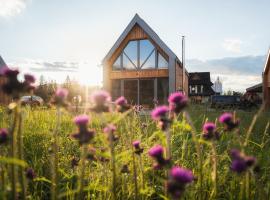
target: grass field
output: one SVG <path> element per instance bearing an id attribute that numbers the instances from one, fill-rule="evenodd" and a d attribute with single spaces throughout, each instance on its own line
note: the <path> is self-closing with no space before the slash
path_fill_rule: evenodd
<path id="1" fill-rule="evenodd" d="M 248 129 L 256 112 L 237 111 L 236 116 L 241 119 L 239 132 L 223 132 L 220 124 L 218 125 L 221 136 L 220 140 L 215 142 L 217 166 L 216 189 L 213 180 L 213 158 L 211 142 L 205 141 L 201 138 L 202 126 L 205 120 L 214 121 L 223 111 L 208 111 L 203 107 L 190 105 L 188 111 L 196 129 L 195 133 L 200 147 L 202 163 L 198 164 L 198 153 L 191 132 L 191 128 L 183 117 L 179 116 L 178 120 L 173 122 L 170 129 L 172 154 L 171 159 L 173 165 L 178 165 L 192 170 L 196 178 L 185 190 L 181 198 L 185 199 L 268 199 L 270 190 L 270 164 L 269 155 L 270 151 L 269 144 L 269 128 L 265 130 L 270 118 L 269 113 L 264 113 L 258 118 L 252 131 L 247 146 L 243 148 L 246 154 L 256 156 L 260 170 L 256 173 L 251 170 L 246 173 L 238 174 L 230 170 L 231 159 L 228 152 L 232 148 L 241 148 L 239 142 L 245 140 Z M 83 177 L 83 194 L 85 199 L 157 199 L 168 198 L 164 189 L 167 170 L 152 170 L 153 161 L 146 152 L 155 144 L 166 146 L 166 138 L 164 133 L 156 127 L 156 123 L 149 116 L 140 116 L 132 112 L 123 114 L 116 113 L 104 114 L 96 114 L 90 113 L 91 119 L 90 128 L 96 130 L 96 135 L 88 147 L 95 147 L 95 154 L 91 149 L 87 151 L 88 155 Z M 75 168 L 70 165 L 73 158 L 80 159 L 83 151 L 78 142 L 69 136 L 78 130 L 71 119 L 76 115 L 62 109 L 59 126 L 57 126 L 57 111 L 53 109 L 44 110 L 25 108 L 23 112 L 23 125 L 22 129 L 23 139 L 23 163 L 19 160 L 7 160 L 10 144 L 1 145 L 1 199 L 7 198 L 12 200 L 12 181 L 10 177 L 10 166 L 14 163 L 18 173 L 22 167 L 26 168 L 30 167 L 34 169 L 36 176 L 33 180 L 27 180 L 27 199 L 51 199 L 52 169 L 54 135 L 57 134 L 57 144 L 59 148 L 57 154 L 59 166 L 57 170 L 58 175 L 56 192 L 59 199 L 78 199 L 78 190 L 81 171 L 81 160 Z M 116 177 L 113 185 L 113 180 L 110 145 L 103 131 L 104 125 L 115 122 L 119 139 L 115 141 L 114 150 L 115 169 Z M 3 107 L 0 113 L 0 127 L 7 127 L 11 124 L 12 114 L 8 115 Z M 134 154 L 132 143 L 135 140 L 140 140 L 144 151 L 140 156 Z M 20 174 L 16 173 L 17 181 L 16 190 L 21 195 L 22 189 L 20 179 Z M 115 191 L 116 197 L 112 196 Z"/>

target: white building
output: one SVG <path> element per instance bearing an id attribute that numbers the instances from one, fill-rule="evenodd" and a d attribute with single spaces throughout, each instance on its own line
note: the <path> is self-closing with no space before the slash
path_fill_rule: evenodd
<path id="1" fill-rule="evenodd" d="M 223 90 L 222 92 L 222 84 L 218 76 L 217 79 L 214 83 L 213 87 L 213 91 L 214 90 L 216 94 L 222 94 Z"/>

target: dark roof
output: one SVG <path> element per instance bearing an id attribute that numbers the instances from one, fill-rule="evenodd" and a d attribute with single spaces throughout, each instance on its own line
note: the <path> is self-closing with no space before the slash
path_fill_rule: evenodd
<path id="1" fill-rule="evenodd" d="M 193 73 L 189 73 L 189 85 L 211 85 L 212 87 L 213 83 L 211 81 L 210 76 L 210 72 L 191 72 Z"/>
<path id="2" fill-rule="evenodd" d="M 253 86 L 246 89 L 247 92 L 262 92 L 262 83 L 258 83 L 260 84 L 257 84 Z"/>
<path id="3" fill-rule="evenodd" d="M 0 68 L 7 66 L 6 65 L 6 64 L 0 55 Z"/>

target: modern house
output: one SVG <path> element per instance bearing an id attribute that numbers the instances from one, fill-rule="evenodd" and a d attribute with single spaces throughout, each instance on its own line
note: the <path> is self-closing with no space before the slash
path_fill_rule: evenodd
<path id="1" fill-rule="evenodd" d="M 263 78 L 263 103 L 265 103 L 266 108 L 270 108 L 270 49 L 269 49 L 265 65 L 263 75 L 262 74 Z"/>
<path id="2" fill-rule="evenodd" d="M 171 49 L 166 45 L 146 22 L 136 14 L 115 43 L 103 60 L 103 87 L 112 94 L 112 98 L 114 99 L 120 96 L 125 96 L 130 103 L 134 104 L 138 104 L 151 107 L 156 99 L 160 104 L 167 103 L 167 98 L 170 92 L 171 93 L 178 90 L 188 93 L 188 75 L 187 71 L 183 69 L 181 62 Z"/>
<path id="3" fill-rule="evenodd" d="M 198 103 L 203 103 L 209 101 L 210 96 L 215 94 L 214 90 L 212 88 L 213 84 L 211 81 L 210 76 L 210 72 L 192 72 L 194 73 L 189 73 L 189 97 L 191 100 L 192 101 Z"/>
<path id="4" fill-rule="evenodd" d="M 6 78 L 0 73 L 0 104 L 7 104 L 9 101 L 9 97 L 5 94 L 3 93 L 2 89 L 2 85 L 6 82 Z M 8 66 L 6 64 L 0 55 L 0 72 L 2 72 L 3 68 Z"/>

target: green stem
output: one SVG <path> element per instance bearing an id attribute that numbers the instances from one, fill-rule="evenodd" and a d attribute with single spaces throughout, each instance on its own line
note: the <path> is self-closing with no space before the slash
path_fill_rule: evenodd
<path id="1" fill-rule="evenodd" d="M 18 156 L 20 160 L 24 160 L 23 147 L 23 141 L 22 126 L 23 122 L 22 113 L 20 109 L 18 114 L 19 116 L 18 122 L 19 120 L 18 133 L 18 137 L 17 135 L 18 141 Z M 26 199 L 26 195 L 27 191 L 26 186 L 26 181 L 24 173 L 24 170 L 21 166 L 19 169 L 19 179 L 22 190 L 21 193 L 21 199 L 24 200 Z"/>
<path id="2" fill-rule="evenodd" d="M 84 199 L 84 190 L 83 192 L 84 186 L 84 182 L 85 170 L 86 166 L 87 150 L 87 146 L 86 144 L 82 146 L 82 150 L 81 163 L 80 181 L 79 186 L 79 198 L 77 199 Z"/>
<path id="3" fill-rule="evenodd" d="M 213 169 L 212 173 L 213 187 L 213 194 L 212 192 L 213 196 L 212 194 L 213 199 L 215 199 L 217 195 L 217 191 L 218 193 L 217 188 L 218 188 L 217 186 L 218 182 L 217 177 L 217 157 L 216 146 L 214 142 L 212 144 L 212 171 Z"/>
<path id="4" fill-rule="evenodd" d="M 186 112 L 184 112 L 185 117 L 188 123 L 191 127 L 191 131 L 193 142 L 194 142 L 197 154 L 198 162 L 198 167 L 199 175 L 198 173 L 199 190 L 199 199 L 203 199 L 203 193 L 202 195 L 203 187 L 203 171 L 202 158 L 201 147 L 196 135 L 196 129 L 188 113 Z"/>
<path id="5" fill-rule="evenodd" d="M 248 200 L 250 199 L 250 174 L 248 170 L 245 175 L 245 199 Z"/>
<path id="6" fill-rule="evenodd" d="M 132 155 L 133 163 L 133 177 L 134 181 L 135 193 L 135 200 L 139 199 L 138 198 L 138 190 L 137 175 L 137 170 L 135 158 L 135 154 L 133 151 Z"/>
<path id="7" fill-rule="evenodd" d="M 10 153 L 10 157 L 15 158 L 16 158 L 16 150 L 17 152 L 16 143 L 17 143 L 16 138 L 16 134 L 15 130 L 17 122 L 18 117 L 17 108 L 15 108 L 14 113 L 14 120 L 10 130 L 11 140 L 11 146 Z M 12 190 L 12 199 L 17 199 L 17 194 L 16 185 L 17 181 L 16 168 L 14 164 L 12 164 L 11 167 L 11 172 Z"/>
<path id="8" fill-rule="evenodd" d="M 111 164 L 112 180 L 112 189 L 113 199 L 115 200 L 117 199 L 116 188 L 116 171 L 115 162 L 114 141 L 114 137 L 112 132 L 110 133 L 109 134 L 109 140 L 110 146 L 111 160 Z"/>
<path id="9" fill-rule="evenodd" d="M 57 189 L 58 183 L 58 159 L 59 161 L 58 154 L 58 134 L 60 123 L 61 113 L 60 108 L 61 107 L 57 106 L 57 113 L 56 126 L 55 130 L 53 134 L 53 151 L 52 168 L 52 179 L 51 190 L 52 194 L 51 198 L 52 200 L 56 200 L 57 198 L 58 193 Z"/>
<path id="10" fill-rule="evenodd" d="M 142 189 L 145 189 L 144 175 L 144 170 L 143 163 L 141 155 L 139 155 L 139 160 L 141 172 L 142 185 Z"/>

